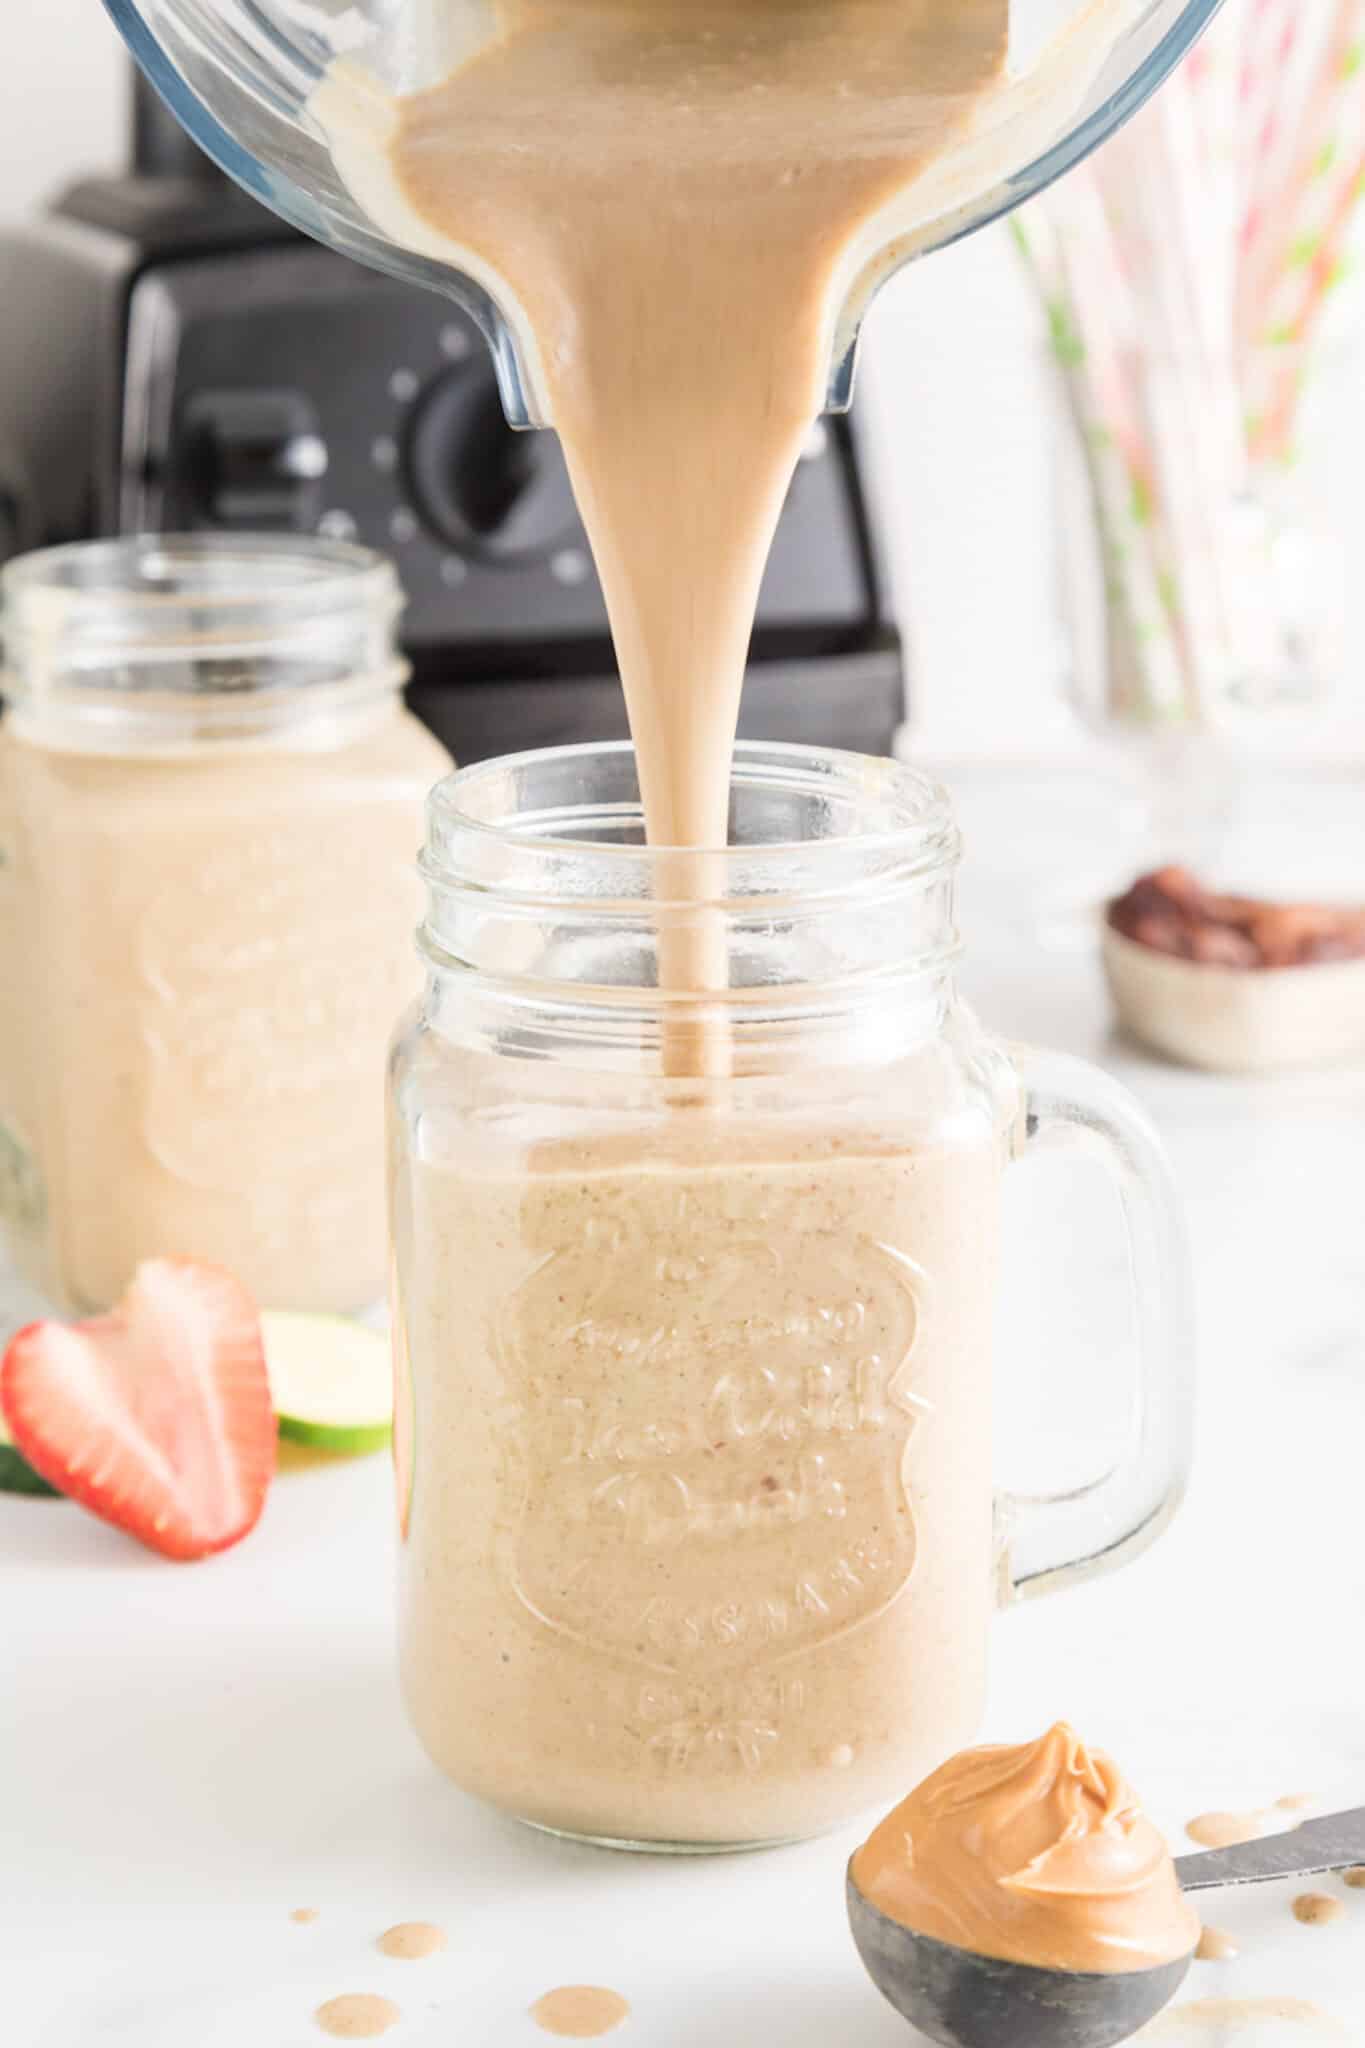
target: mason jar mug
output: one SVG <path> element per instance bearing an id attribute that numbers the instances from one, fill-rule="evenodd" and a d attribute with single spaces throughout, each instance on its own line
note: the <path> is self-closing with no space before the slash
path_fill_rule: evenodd
<path id="1" fill-rule="evenodd" d="M 1185 1252 L 1164 1161 L 1142 1116 L 1115 1083 L 1076 1062 L 1008 1051 L 985 1036 L 954 991 L 956 833 L 944 795 L 905 766 L 806 749 L 745 745 L 735 757 L 729 849 L 697 855 L 646 849 L 631 749 L 579 747 L 486 763 L 448 779 L 430 799 L 426 846 L 425 995 L 402 1023 L 390 1065 L 402 1677 L 413 1722 L 436 1763 L 472 1794 L 544 1828 L 623 1845 L 712 1849 L 804 1836 L 893 1795 L 973 1735 L 984 1705 L 989 1617 L 1000 1602 L 1124 1560 L 1161 1528 L 1178 1499 L 1188 1452 L 1191 1346 Z M 1024 1149 L 1064 1139 L 1104 1158 L 1118 1187 L 1129 1235 L 1141 1380 L 1128 1447 L 1102 1480 L 1052 1500 L 1002 1496 L 992 1476 L 992 1317 L 1002 1172 Z M 671 971 L 685 943 L 726 969 L 709 983 Z"/>

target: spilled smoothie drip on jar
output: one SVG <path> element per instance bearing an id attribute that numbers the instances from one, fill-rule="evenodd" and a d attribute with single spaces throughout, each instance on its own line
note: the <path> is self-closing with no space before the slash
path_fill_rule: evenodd
<path id="1" fill-rule="evenodd" d="M 1192 1954 L 1201 1936 L 1198 1916 L 1182 1892 L 1167 1845 L 1111 1758 L 1087 1747 L 1067 1724 L 1058 1723 L 1036 1743 L 970 1748 L 949 1760 L 885 1818 L 852 1860 L 852 1878 L 865 1899 L 881 1913 L 921 1935 L 981 1955 L 1041 1968 L 1110 1974 L 1156 1967 Z"/>
<path id="2" fill-rule="evenodd" d="M 547 416 L 559 433 L 606 599 L 637 754 L 647 840 L 658 849 L 716 849 L 726 844 L 730 763 L 760 578 L 803 443 L 824 402 L 836 327 L 849 292 L 906 222 L 931 222 L 1011 167 L 989 152 L 990 117 L 1008 81 L 1011 0 L 452 0 L 412 3 L 409 24 L 452 51 L 451 74 L 431 89 L 397 98 L 354 61 L 336 64 L 313 101 L 343 178 L 382 233 L 485 284 L 514 327 Z M 714 923 L 699 915 L 661 930 L 660 981 L 673 992 L 721 991 L 729 981 L 724 943 Z M 1077 97 L 1113 23 L 1114 0 L 1092 0 L 1066 35 L 1053 74 Z M 681 1074 L 725 1065 L 724 1034 L 684 1026 L 665 1037 L 665 1064 Z M 716 890 L 706 862 L 681 858 L 660 868 L 660 899 L 695 904 Z M 970 169 L 954 153 L 974 140 Z"/>

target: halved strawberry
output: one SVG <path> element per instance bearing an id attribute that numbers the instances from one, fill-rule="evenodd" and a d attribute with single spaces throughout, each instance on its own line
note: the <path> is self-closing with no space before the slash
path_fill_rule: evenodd
<path id="1" fill-rule="evenodd" d="M 0 1366 L 0 1406 L 17 1448 L 36 1471 L 67 1495 L 167 1557 L 188 1561 L 224 1549 L 244 1537 L 260 1518 L 275 1463 L 276 1431 L 257 1309 L 242 1285 L 226 1271 L 188 1261 L 160 1259 L 142 1263 L 120 1305 L 108 1314 L 72 1325 L 48 1320 L 30 1325 L 13 1337 Z"/>

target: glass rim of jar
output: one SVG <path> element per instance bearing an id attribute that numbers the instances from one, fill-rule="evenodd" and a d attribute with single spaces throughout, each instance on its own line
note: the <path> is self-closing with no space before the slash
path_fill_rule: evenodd
<path id="1" fill-rule="evenodd" d="M 39 592 L 62 592 L 62 624 L 74 630 L 95 623 L 106 639 L 110 630 L 109 607 L 116 602 L 124 636 L 155 642 L 166 635 L 177 609 L 192 609 L 198 615 L 219 613 L 249 636 L 252 611 L 272 607 L 274 624 L 316 618 L 320 609 L 331 613 L 392 602 L 396 613 L 403 603 L 396 573 L 387 557 L 359 544 L 304 534 L 189 532 L 135 535 L 66 543 L 13 556 L 0 570 L 0 592 L 8 644 L 15 610 L 22 631 L 24 607 Z"/>
<path id="2" fill-rule="evenodd" d="M 848 881 L 854 866 L 866 862 L 868 873 L 908 885 L 955 866 L 961 848 L 948 793 L 921 770 L 898 760 L 809 744 L 742 740 L 735 744 L 730 779 L 731 803 L 747 795 L 826 804 L 825 816 L 840 805 L 845 821 L 864 814 L 876 821 L 820 836 L 780 834 L 714 846 L 685 847 L 645 844 L 633 744 L 625 740 L 542 748 L 470 764 L 437 782 L 427 800 L 427 839 L 421 858 L 422 875 L 433 889 L 472 888 L 503 900 L 525 897 L 608 913 L 624 908 L 730 911 L 771 893 L 764 884 L 769 864 L 786 860 L 827 870 L 832 886 Z M 511 795 L 538 774 L 571 780 L 596 762 L 618 787 L 578 804 L 540 802 L 533 810 L 498 802 L 499 790 Z M 567 829 L 573 823 L 630 836 L 620 840 Z M 661 894 L 657 884 L 675 876 L 685 885 L 680 895 Z M 689 865 L 709 886 L 694 891 Z"/>
<path id="3" fill-rule="evenodd" d="M 408 672 L 395 646 L 395 625 L 405 602 L 397 574 L 387 558 L 363 546 L 305 534 L 141 534 L 58 546 L 17 556 L 0 568 L 0 627 L 5 655 L 0 694 L 20 721 L 118 730 L 123 736 L 173 740 L 192 724 L 198 738 L 233 737 L 276 715 L 334 713 L 400 690 Z"/>
<path id="4" fill-rule="evenodd" d="M 429 893 L 419 946 L 438 982 L 449 972 L 499 1003 L 564 1014 L 579 1024 L 614 1012 L 618 1031 L 645 1044 L 661 1016 L 723 1009 L 747 1027 L 885 1001 L 887 990 L 946 972 L 960 950 L 953 915 L 953 878 L 961 844 L 948 797 L 938 785 L 908 764 L 809 745 L 739 742 L 730 780 L 732 841 L 725 848 L 679 849 L 645 845 L 634 750 L 627 741 L 538 750 L 475 764 L 438 783 L 428 800 L 428 837 L 419 865 Z M 700 987 L 670 982 L 664 949 L 691 936 L 713 963 Z M 726 965 L 720 979 L 714 949 L 721 944 Z"/>

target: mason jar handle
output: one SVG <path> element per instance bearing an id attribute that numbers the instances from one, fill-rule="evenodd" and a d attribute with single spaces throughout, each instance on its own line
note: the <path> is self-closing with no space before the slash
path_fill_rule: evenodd
<path id="1" fill-rule="evenodd" d="M 1192 1276 L 1181 1209 L 1166 1155 L 1154 1128 L 1129 1092 L 1096 1067 L 1061 1055 L 1022 1050 L 1014 1054 L 1023 1090 L 1016 1154 L 1061 1150 L 1101 1161 L 1117 1186 L 1125 1222 L 1137 1344 L 1137 1377 L 1127 1444 L 1111 1470 L 1087 1485 L 1052 1495 L 1005 1493 L 997 1501 L 1001 1597 L 1007 1602 L 1049 1591 L 1068 1581 L 1117 1569 L 1153 1541 L 1175 1512 L 1183 1493 L 1191 1450 L 1195 1353 Z"/>

